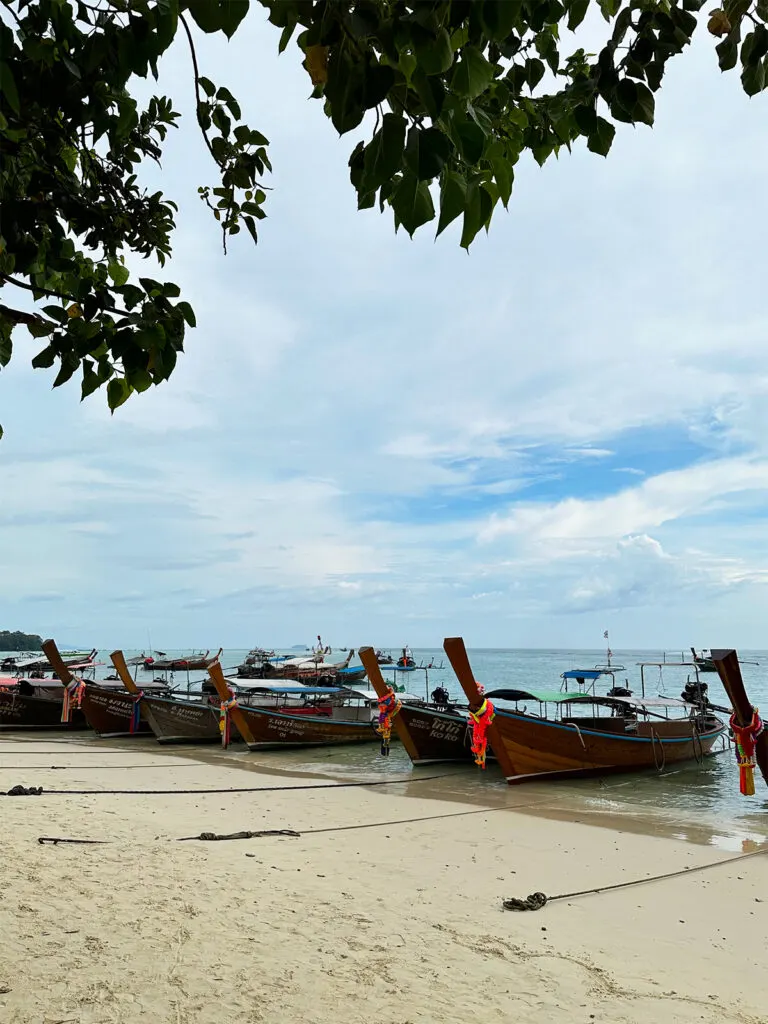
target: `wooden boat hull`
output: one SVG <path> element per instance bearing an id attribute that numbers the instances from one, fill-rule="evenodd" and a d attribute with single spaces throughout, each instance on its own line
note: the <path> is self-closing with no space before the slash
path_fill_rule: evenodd
<path id="1" fill-rule="evenodd" d="M 69 723 L 61 722 L 62 708 L 62 697 L 56 693 L 49 697 L 34 695 L 26 695 L 11 691 L 1 691 L 0 696 L 0 731 L 23 729 L 28 730 L 83 730 L 89 728 L 81 710 L 74 709 Z"/>
<path id="2" fill-rule="evenodd" d="M 205 743 L 221 742 L 221 732 L 219 726 L 219 710 L 217 706 L 206 703 L 179 700 L 170 698 L 150 697 L 145 696 L 142 700 L 143 709 L 150 726 L 160 744 Z M 233 722 L 231 733 L 233 740 L 240 738 Z"/>
<path id="3" fill-rule="evenodd" d="M 473 757 L 468 736 L 467 719 L 455 713 L 416 706 L 403 705 L 397 716 L 403 729 L 407 731 L 410 742 L 405 744 L 414 765 L 425 765 L 440 762 L 471 762 Z"/>
<path id="4" fill-rule="evenodd" d="M 333 745 L 380 741 L 372 721 L 352 721 L 322 716 L 298 715 L 272 710 L 239 705 L 254 738 L 253 744 L 249 744 L 250 749 L 263 749 L 271 747 Z"/>
<path id="5" fill-rule="evenodd" d="M 701 758 L 710 752 L 715 742 L 725 731 L 725 725 L 713 717 L 698 734 L 689 720 L 638 721 L 633 731 L 627 731 L 627 721 L 619 716 L 609 719 L 570 719 L 554 722 L 497 708 L 493 725 L 495 752 L 509 783 L 513 784 L 542 778 L 565 777 L 598 773 L 643 770 Z"/>
<path id="6" fill-rule="evenodd" d="M 107 738 L 129 736 L 152 735 L 152 728 L 143 716 L 139 721 L 136 732 L 131 732 L 131 725 L 135 704 L 131 694 L 125 691 L 87 684 L 82 701 L 82 711 L 89 726 L 100 736 Z"/>

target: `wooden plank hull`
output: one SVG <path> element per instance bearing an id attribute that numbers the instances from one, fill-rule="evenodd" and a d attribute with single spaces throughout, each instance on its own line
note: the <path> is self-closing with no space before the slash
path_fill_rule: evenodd
<path id="1" fill-rule="evenodd" d="M 251 749 L 263 749 L 272 747 L 333 745 L 380 741 L 372 721 L 351 721 L 322 716 L 299 715 L 241 705 L 241 710 L 254 738 L 254 743 L 249 745 Z"/>
<path id="2" fill-rule="evenodd" d="M 70 723 L 61 723 L 62 707 L 62 697 L 55 692 L 50 696 L 24 695 L 11 691 L 2 691 L 0 695 L 0 731 L 20 729 L 29 730 L 83 730 L 89 728 L 81 710 L 73 709 Z"/>
<path id="3" fill-rule="evenodd" d="M 178 743 L 208 743 L 221 742 L 221 733 L 219 727 L 219 709 L 215 705 L 169 698 L 149 697 L 145 696 L 142 701 L 149 723 L 159 742 L 163 744 Z M 240 738 L 233 724 L 232 729 L 232 740 Z"/>
<path id="4" fill-rule="evenodd" d="M 405 744 L 415 766 L 441 762 L 469 762 L 473 761 L 468 734 L 467 719 L 455 713 L 427 708 L 403 705 L 396 719 L 400 721 L 401 727 L 407 731 L 410 742 Z"/>
<path id="5" fill-rule="evenodd" d="M 725 725 L 713 717 L 697 735 L 690 720 L 638 721 L 634 730 L 628 731 L 626 721 L 620 717 L 608 719 L 573 719 L 555 722 L 497 709 L 494 722 L 496 737 L 502 748 L 497 757 L 505 769 L 507 781 L 512 784 L 544 777 L 567 777 L 593 773 L 643 770 L 701 758 L 710 752 L 715 742 L 725 732 Z"/>
<path id="6" fill-rule="evenodd" d="M 142 717 L 139 722 L 137 731 L 132 733 L 130 728 L 135 705 L 132 695 L 125 691 L 88 684 L 83 695 L 82 711 L 89 726 L 101 737 L 143 736 L 152 735 L 152 730 L 148 722 Z"/>

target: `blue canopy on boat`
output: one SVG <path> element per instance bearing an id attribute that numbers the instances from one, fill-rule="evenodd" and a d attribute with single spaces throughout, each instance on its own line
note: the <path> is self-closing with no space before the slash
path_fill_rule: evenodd
<path id="1" fill-rule="evenodd" d="M 562 673 L 560 678 L 567 679 L 585 679 L 596 680 L 604 673 L 600 670 L 590 669 L 574 669 Z"/>

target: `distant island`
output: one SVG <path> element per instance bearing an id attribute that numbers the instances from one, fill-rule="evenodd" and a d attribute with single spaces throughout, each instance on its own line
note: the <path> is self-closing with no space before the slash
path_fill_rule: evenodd
<path id="1" fill-rule="evenodd" d="M 39 635 L 29 634 L 19 631 L 0 630 L 0 651 L 15 652 L 36 652 L 42 649 L 42 639 Z"/>

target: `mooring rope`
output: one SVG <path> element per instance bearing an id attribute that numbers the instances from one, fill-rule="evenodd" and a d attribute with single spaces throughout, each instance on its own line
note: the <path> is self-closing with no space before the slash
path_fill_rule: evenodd
<path id="1" fill-rule="evenodd" d="M 661 874 L 595 888 L 551 896 L 538 892 L 530 894 L 526 899 L 510 898 L 502 900 L 502 907 L 506 910 L 521 911 L 540 910 L 548 903 L 559 900 L 572 899 L 584 896 L 602 893 L 691 874 L 733 863 L 768 853 L 767 847 L 725 859 Z"/>
<path id="2" fill-rule="evenodd" d="M 359 787 L 374 787 L 392 785 L 404 785 L 419 782 L 431 781 L 456 775 L 453 772 L 430 776 L 380 780 L 307 784 L 288 786 L 234 787 L 229 788 L 197 789 L 134 790 L 127 789 L 117 790 L 102 789 L 94 790 L 73 790 L 45 789 L 45 795 L 87 795 L 91 796 L 108 795 L 195 795 L 266 792 L 283 792 L 325 789 L 339 789 Z M 0 796 L 27 795 L 15 792 L 26 787 L 15 786 L 12 791 L 0 792 Z M 43 794 L 43 787 L 37 787 L 39 792 L 33 795 Z"/>

